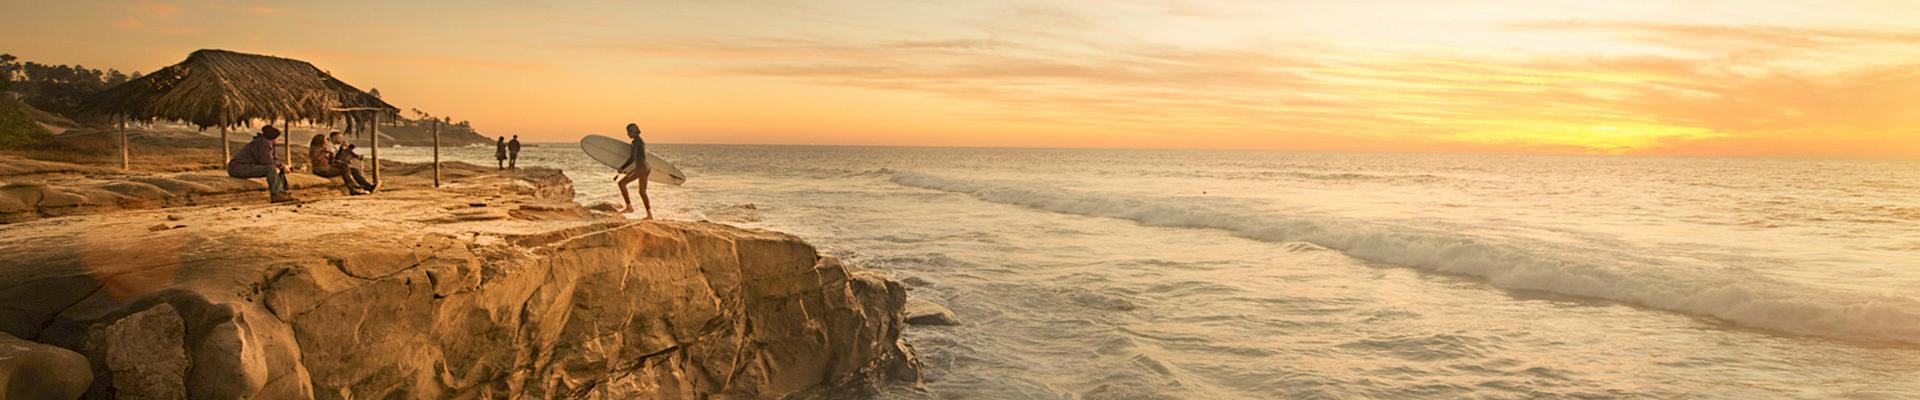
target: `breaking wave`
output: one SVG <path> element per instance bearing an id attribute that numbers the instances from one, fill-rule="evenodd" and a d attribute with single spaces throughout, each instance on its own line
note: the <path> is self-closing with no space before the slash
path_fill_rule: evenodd
<path id="1" fill-rule="evenodd" d="M 895 172 L 889 180 L 900 185 L 969 195 L 981 200 L 1068 214 L 1126 219 L 1148 226 L 1216 229 L 1249 239 L 1280 243 L 1304 242 L 1331 249 L 1361 260 L 1483 278 L 1499 288 L 1533 290 L 1600 299 L 1720 319 L 1739 325 L 1803 335 L 1920 344 L 1920 301 L 1908 298 L 1853 294 L 1779 281 L 1742 268 L 1675 265 L 1631 255 L 1630 249 L 1564 248 L 1500 242 L 1456 234 L 1356 221 L 1277 215 L 1229 205 L 1180 202 L 996 182 L 949 178 L 912 172 Z"/>

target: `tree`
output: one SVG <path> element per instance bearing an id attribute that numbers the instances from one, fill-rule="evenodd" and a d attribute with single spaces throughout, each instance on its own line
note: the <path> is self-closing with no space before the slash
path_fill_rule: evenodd
<path id="1" fill-rule="evenodd" d="M 14 72 L 18 67 L 15 62 L 17 58 L 10 54 L 0 53 L 0 91 L 5 91 L 10 89 L 13 78 Z"/>
<path id="2" fill-rule="evenodd" d="M 432 121 L 437 121 L 431 114 L 417 108 L 412 108 L 410 111 L 416 115 L 415 121 L 421 123 Z"/>
<path id="3" fill-rule="evenodd" d="M 110 87 L 118 85 L 127 81 L 130 79 L 126 74 L 116 69 L 110 69 L 106 76 L 104 83 L 106 87 Z"/>
<path id="4" fill-rule="evenodd" d="M 86 98 L 108 87 L 137 78 L 141 75 L 137 72 L 130 75 L 114 69 L 105 70 L 91 69 L 81 65 L 52 65 L 21 61 L 16 57 L 9 54 L 0 54 L 0 89 L 11 92 L 34 107 L 55 113 L 71 115 L 77 112 Z"/>

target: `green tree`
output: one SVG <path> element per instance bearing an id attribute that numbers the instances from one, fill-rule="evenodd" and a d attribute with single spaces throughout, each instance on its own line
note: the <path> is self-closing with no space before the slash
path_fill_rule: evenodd
<path id="1" fill-rule="evenodd" d="M 0 89 L 14 93 L 29 105 L 47 111 L 71 116 L 78 111 L 85 99 L 106 88 L 139 77 L 138 72 L 129 75 L 116 70 L 105 70 L 91 69 L 81 65 L 52 65 L 20 61 L 12 55 L 0 55 L 0 79 Z"/>
<path id="2" fill-rule="evenodd" d="M 34 121 L 31 116 L 21 108 L 21 104 L 15 99 L 0 97 L 0 149 L 15 149 L 32 146 L 49 140 L 52 135 Z"/>

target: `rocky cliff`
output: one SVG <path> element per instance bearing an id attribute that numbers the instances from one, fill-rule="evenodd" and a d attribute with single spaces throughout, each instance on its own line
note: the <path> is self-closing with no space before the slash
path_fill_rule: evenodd
<path id="1" fill-rule="evenodd" d="M 836 397 L 866 392 L 893 380 L 918 381 L 913 353 L 899 338 L 905 289 L 881 276 L 823 256 L 794 236 L 707 223 L 630 221 L 596 215 L 571 202 L 571 190 L 556 171 L 531 170 L 514 176 L 484 175 L 459 180 L 441 190 L 405 190 L 300 204 L 172 208 L 58 217 L 0 226 L 0 333 L 70 350 L 84 356 L 93 377 L 87 398 L 326 399 L 375 398 L 789 398 Z M 13 369 L 0 365 L 0 374 L 66 376 L 89 373 L 47 362 Z"/>

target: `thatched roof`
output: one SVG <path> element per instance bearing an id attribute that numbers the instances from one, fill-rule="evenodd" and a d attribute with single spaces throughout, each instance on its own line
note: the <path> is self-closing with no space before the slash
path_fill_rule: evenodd
<path id="1" fill-rule="evenodd" d="M 127 116 L 134 119 L 186 121 L 203 127 L 236 125 L 249 120 L 286 120 L 319 121 L 338 115 L 336 108 L 375 108 L 398 112 L 397 108 L 332 76 L 304 61 L 220 50 L 198 50 L 182 62 L 110 88 L 98 94 L 88 103 L 86 110 L 91 114 Z"/>

